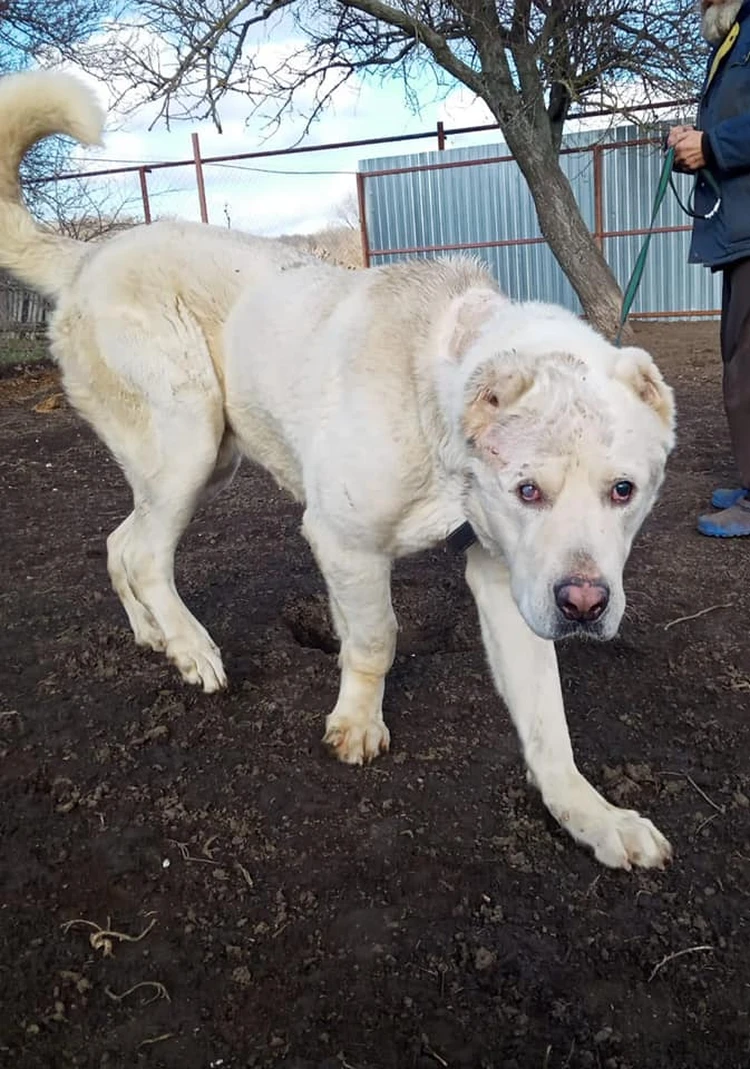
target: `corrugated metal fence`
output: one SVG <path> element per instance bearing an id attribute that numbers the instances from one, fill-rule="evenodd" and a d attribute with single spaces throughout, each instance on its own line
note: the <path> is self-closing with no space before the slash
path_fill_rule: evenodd
<path id="1" fill-rule="evenodd" d="M 364 237 L 366 258 L 374 264 L 465 249 L 485 258 L 504 290 L 516 298 L 556 301 L 580 313 L 579 301 L 540 235 L 533 202 L 521 173 L 503 143 L 361 161 L 359 183 L 365 218 Z M 648 227 L 663 159 L 660 137 L 647 136 L 631 125 L 607 131 L 591 131 L 565 135 L 561 160 L 586 222 L 599 242 L 620 283 L 624 288 Z M 687 265 L 690 222 L 670 192 L 660 211 L 642 284 L 632 314 L 662 318 L 715 314 L 720 305 L 720 280 L 705 268 Z M 675 176 L 683 202 L 689 194 L 691 178 Z"/>

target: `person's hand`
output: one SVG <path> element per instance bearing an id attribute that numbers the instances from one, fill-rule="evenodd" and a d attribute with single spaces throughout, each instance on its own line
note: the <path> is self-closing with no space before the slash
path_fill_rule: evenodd
<path id="1" fill-rule="evenodd" d="M 701 131 L 691 128 L 687 128 L 675 138 L 672 144 L 675 151 L 675 165 L 678 170 L 688 172 L 694 172 L 704 167 L 706 162 L 703 152 L 702 141 L 703 135 Z"/>
<path id="2" fill-rule="evenodd" d="M 667 147 L 674 147 L 677 141 L 687 132 L 694 130 L 694 127 L 690 125 L 678 125 L 670 129 L 667 141 Z"/>

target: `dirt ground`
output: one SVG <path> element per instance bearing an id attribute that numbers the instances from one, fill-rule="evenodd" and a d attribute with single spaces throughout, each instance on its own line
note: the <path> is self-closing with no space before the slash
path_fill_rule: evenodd
<path id="1" fill-rule="evenodd" d="M 646 811 L 675 844 L 675 862 L 666 873 L 606 872 L 555 826 L 524 779 L 516 738 L 486 671 L 474 610 L 462 580 L 461 561 L 440 550 L 397 566 L 393 594 L 403 630 L 385 701 L 393 752 L 366 770 L 338 766 L 318 744 L 337 687 L 335 648 L 319 576 L 298 530 L 300 513 L 263 474 L 244 466 L 234 486 L 192 525 L 179 556 L 179 581 L 186 599 L 223 649 L 232 685 L 228 694 L 209 698 L 183 685 L 161 657 L 136 650 L 105 571 L 105 537 L 130 508 L 120 471 L 63 402 L 49 368 L 7 372 L 0 383 L 0 620 L 0 1063 L 19 1069 L 99 1067 L 346 1069 L 690 1069 L 750 1066 L 750 660 L 747 544 L 700 539 L 693 526 L 713 487 L 732 478 L 720 401 L 716 325 L 702 322 L 640 329 L 679 394 L 680 439 L 660 504 L 637 542 L 627 573 L 629 608 L 619 639 L 601 646 L 563 645 L 560 656 L 570 724 L 581 767 L 613 800 Z"/>

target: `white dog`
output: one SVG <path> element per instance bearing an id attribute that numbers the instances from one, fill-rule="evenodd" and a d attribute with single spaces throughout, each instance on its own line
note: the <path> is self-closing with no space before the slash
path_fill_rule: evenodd
<path id="1" fill-rule="evenodd" d="M 101 134 L 101 115 L 84 88 L 66 74 L 34 73 L 0 80 L 0 263 L 57 301 L 50 334 L 69 398 L 112 450 L 133 488 L 134 511 L 108 539 L 109 572 L 139 642 L 165 651 L 186 679 L 212 691 L 226 685 L 219 651 L 176 593 L 173 575 L 173 552 L 199 501 L 230 479 L 242 454 L 262 465 L 305 506 L 303 529 L 328 585 L 332 614 L 341 641 L 339 698 L 326 723 L 325 741 L 344 762 L 361 763 L 388 749 L 389 733 L 382 716 L 383 683 L 393 660 L 397 628 L 389 595 L 393 559 L 435 545 L 456 531 L 476 535 L 467 553 L 467 580 L 476 600 L 490 668 L 520 735 L 530 779 L 559 823 L 609 867 L 662 866 L 671 847 L 650 821 L 602 799 L 576 768 L 566 724 L 553 640 L 573 635 L 609 638 L 616 633 L 624 608 L 622 570 L 634 536 L 655 499 L 673 440 L 673 398 L 648 353 L 636 348 L 616 349 L 571 314 L 557 307 L 509 302 L 483 267 L 466 260 L 410 263 L 353 273 L 297 256 L 284 247 L 197 225 L 158 224 L 134 229 L 93 248 L 40 230 L 21 205 L 16 171 L 24 150 L 42 135 L 57 131 L 94 143 Z"/>

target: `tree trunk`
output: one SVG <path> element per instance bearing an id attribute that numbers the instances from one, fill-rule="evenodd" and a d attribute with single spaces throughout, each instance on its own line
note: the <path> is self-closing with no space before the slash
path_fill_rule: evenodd
<path id="1" fill-rule="evenodd" d="M 504 131 L 509 146 L 526 180 L 535 205 L 542 234 L 565 275 L 571 283 L 591 324 L 611 339 L 618 329 L 623 295 L 614 276 L 584 221 L 570 185 L 551 146 L 546 147 L 543 133 L 529 135 L 528 129 L 516 131 L 506 122 Z"/>

